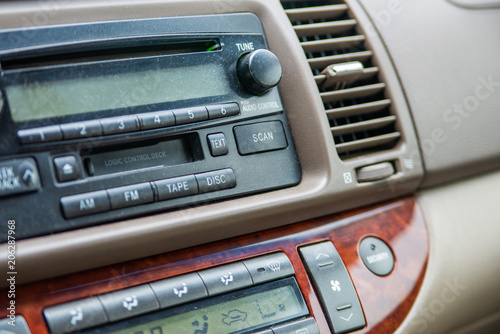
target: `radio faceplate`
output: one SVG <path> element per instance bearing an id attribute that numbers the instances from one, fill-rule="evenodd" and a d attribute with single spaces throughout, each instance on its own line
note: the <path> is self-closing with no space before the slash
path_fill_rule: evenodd
<path id="1" fill-rule="evenodd" d="M 296 185 L 301 181 L 301 171 L 277 86 L 268 86 L 268 92 L 258 96 L 247 92 L 238 80 L 237 65 L 241 57 L 267 48 L 260 21 L 254 14 L 237 14 L 122 21 L 37 28 L 32 31 L 37 38 L 26 39 L 23 31 L 0 31 L 0 64 L 2 68 L 0 87 L 4 97 L 4 109 L 0 116 L 0 197 L 2 229 L 7 229 L 7 220 L 17 220 L 16 236 L 22 239 L 183 207 Z"/>

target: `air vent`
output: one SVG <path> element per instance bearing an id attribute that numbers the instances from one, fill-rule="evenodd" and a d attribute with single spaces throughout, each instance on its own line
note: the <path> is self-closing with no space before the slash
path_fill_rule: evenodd
<path id="1" fill-rule="evenodd" d="M 340 157 L 344 159 L 391 148 L 395 146 L 401 135 L 396 129 L 396 116 L 390 113 L 391 101 L 383 94 L 387 85 L 379 80 L 379 68 L 372 63 L 373 52 L 366 48 L 365 37 L 357 28 L 358 22 L 350 14 L 348 6 L 342 1 L 302 1 L 284 0 L 282 4 L 302 45 L 320 93 L 330 125 L 336 148 Z"/>

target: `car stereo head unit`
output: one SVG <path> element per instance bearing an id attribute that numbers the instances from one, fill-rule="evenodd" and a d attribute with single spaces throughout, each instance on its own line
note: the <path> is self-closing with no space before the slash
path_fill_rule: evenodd
<path id="1" fill-rule="evenodd" d="M 268 49 L 260 21 L 254 14 L 235 14 L 120 21 L 52 26 L 0 31 L 0 183 L 1 229 L 7 229 L 7 220 L 17 220 L 17 238 L 38 236 L 121 219 L 296 185 L 301 180 L 301 171 L 277 86 L 282 74 L 279 59 Z M 7 234 L 1 233 L 3 242 Z"/>

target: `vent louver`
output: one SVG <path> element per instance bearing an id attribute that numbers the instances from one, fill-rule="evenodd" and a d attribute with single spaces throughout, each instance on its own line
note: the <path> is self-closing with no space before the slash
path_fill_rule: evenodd
<path id="1" fill-rule="evenodd" d="M 285 0 L 281 2 L 292 24 L 304 50 L 323 101 L 338 154 L 343 159 L 394 147 L 402 135 L 395 128 L 396 117 L 390 113 L 391 101 L 383 94 L 386 86 L 378 77 L 379 69 L 372 64 L 373 53 L 365 47 L 365 36 L 359 33 L 356 20 L 351 17 L 348 6 L 342 1 L 301 1 Z M 342 68 L 352 68 L 345 72 L 341 72 Z"/>

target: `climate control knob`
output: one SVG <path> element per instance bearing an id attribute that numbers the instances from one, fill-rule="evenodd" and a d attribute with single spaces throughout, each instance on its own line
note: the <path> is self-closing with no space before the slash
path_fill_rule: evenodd
<path id="1" fill-rule="evenodd" d="M 238 61 L 236 69 L 238 78 L 245 90 L 254 95 L 262 95 L 266 93 L 280 82 L 282 75 L 282 70 L 281 65 L 277 57 L 270 51 L 263 49 L 259 49 L 243 55 Z"/>

